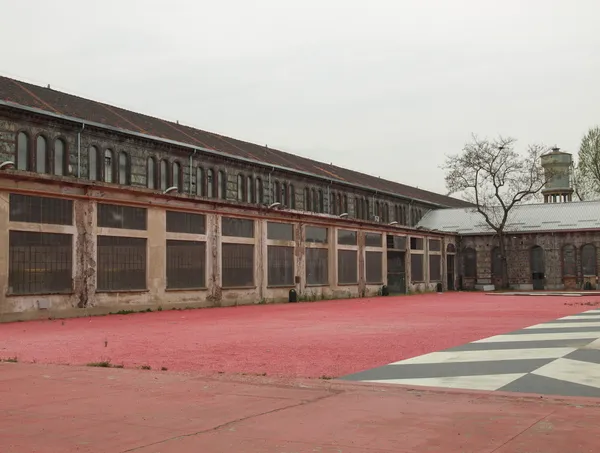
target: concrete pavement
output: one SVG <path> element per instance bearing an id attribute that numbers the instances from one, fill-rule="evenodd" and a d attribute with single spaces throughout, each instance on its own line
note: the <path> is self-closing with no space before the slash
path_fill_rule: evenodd
<path id="1" fill-rule="evenodd" d="M 129 452 L 151 453 L 222 452 L 249 453 L 401 453 L 408 452 L 471 453 L 589 453 L 598 451 L 600 443 L 599 399 L 570 399 L 485 392 L 467 392 L 318 380 L 278 380 L 257 376 L 247 376 L 211 378 L 170 372 L 12 363 L 0 363 L 0 451 L 4 453 Z"/>

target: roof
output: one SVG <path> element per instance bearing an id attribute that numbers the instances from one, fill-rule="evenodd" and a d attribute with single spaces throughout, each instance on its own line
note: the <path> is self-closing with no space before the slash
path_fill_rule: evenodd
<path id="1" fill-rule="evenodd" d="M 510 212 L 505 229 L 506 233 L 524 233 L 581 230 L 600 229 L 600 201 L 591 201 L 587 202 L 578 202 L 516 205 Z M 445 209 L 429 211 L 421 220 L 417 227 L 436 230 L 443 232 L 454 232 L 461 235 L 494 234 L 493 230 L 486 224 L 483 216 L 473 208 L 464 208 L 460 209 Z"/>
<path id="2" fill-rule="evenodd" d="M 130 132 L 143 134 L 158 138 L 165 139 L 205 148 L 230 155 L 307 173 L 332 180 L 347 183 L 430 203 L 450 207 L 461 207 L 471 205 L 461 200 L 325 163 L 302 157 L 278 150 L 209 132 L 116 107 L 51 89 L 0 76 L 0 100 L 26 107 L 42 110 L 52 114 L 57 114 L 96 123 Z"/>

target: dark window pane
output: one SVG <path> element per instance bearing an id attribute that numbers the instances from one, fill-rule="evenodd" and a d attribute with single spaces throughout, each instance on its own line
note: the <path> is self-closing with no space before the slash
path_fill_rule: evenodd
<path id="1" fill-rule="evenodd" d="M 245 188 L 246 194 L 246 202 L 251 203 L 253 202 L 253 180 L 251 176 L 246 177 L 246 184 Z"/>
<path id="2" fill-rule="evenodd" d="M 228 217 L 222 217 L 222 236 L 251 238 L 254 237 L 254 221 L 249 219 L 234 218 Z"/>
<path id="3" fill-rule="evenodd" d="M 587 244 L 582 247 L 581 253 L 582 269 L 582 274 L 585 276 L 596 276 L 596 248 L 591 244 Z"/>
<path id="4" fill-rule="evenodd" d="M 147 187 L 151 189 L 156 189 L 155 180 L 156 169 L 155 166 L 156 166 L 154 158 L 150 157 L 147 161 Z"/>
<path id="5" fill-rule="evenodd" d="M 9 294 L 43 294 L 72 292 L 72 236 L 67 234 L 60 234 L 14 231 L 9 231 Z"/>
<path id="6" fill-rule="evenodd" d="M 214 173 L 212 169 L 208 169 L 210 170 L 207 170 L 207 197 L 210 198 L 214 198 Z"/>
<path id="7" fill-rule="evenodd" d="M 240 175 L 237 176 L 237 200 L 240 201 L 244 201 L 244 184 L 245 180 L 244 176 L 240 174 Z"/>
<path id="8" fill-rule="evenodd" d="M 114 159 L 113 154 L 111 150 L 106 150 L 104 154 L 104 181 L 108 183 L 113 183 L 113 175 Z"/>
<path id="9" fill-rule="evenodd" d="M 563 249 L 563 276 L 576 276 L 577 271 L 575 247 L 572 245 L 566 245 Z"/>
<path id="10" fill-rule="evenodd" d="M 429 273 L 430 281 L 441 281 L 441 255 L 429 255 Z"/>
<path id="11" fill-rule="evenodd" d="M 294 247 L 272 246 L 268 246 L 268 286 L 294 286 Z"/>
<path id="12" fill-rule="evenodd" d="M 383 275 L 382 260 L 382 252 L 378 252 L 366 251 L 365 254 L 366 276 L 366 282 L 373 284 L 378 284 L 383 282 L 382 273 Z"/>
<path id="13" fill-rule="evenodd" d="M 456 248 L 454 244 L 448 244 L 447 247 L 447 253 L 456 253 Z"/>
<path id="14" fill-rule="evenodd" d="M 165 160 L 161 160 L 160 163 L 160 190 L 165 191 L 168 187 L 168 162 Z"/>
<path id="15" fill-rule="evenodd" d="M 411 250 L 423 250 L 424 244 L 423 238 L 419 238 L 411 237 L 410 240 L 410 246 Z"/>
<path id="16" fill-rule="evenodd" d="M 127 185 L 129 180 L 128 173 L 128 157 L 126 153 L 122 152 L 119 155 L 119 184 L 123 185 Z"/>
<path id="17" fill-rule="evenodd" d="M 94 146 L 90 146 L 88 152 L 88 175 L 90 180 L 94 181 L 98 179 L 98 149 Z"/>
<path id="18" fill-rule="evenodd" d="M 492 261 L 491 266 L 492 276 L 501 277 L 502 275 L 502 261 L 499 247 L 494 247 L 492 250 Z"/>
<path id="19" fill-rule="evenodd" d="M 424 261 L 424 255 L 420 254 L 411 254 L 411 278 L 413 282 L 420 282 L 424 281 L 424 274 L 423 276 L 424 271 L 423 267 Z"/>
<path id="20" fill-rule="evenodd" d="M 36 172 L 41 173 L 46 173 L 47 157 L 47 143 L 46 139 L 42 136 L 38 136 L 36 144 Z"/>
<path id="21" fill-rule="evenodd" d="M 28 170 L 29 166 L 29 136 L 23 132 L 20 132 L 17 137 L 17 170 Z"/>
<path id="22" fill-rule="evenodd" d="M 402 251 L 406 250 L 406 237 L 402 236 L 399 236 L 387 235 L 387 248 L 389 249 L 402 250 Z"/>
<path id="23" fill-rule="evenodd" d="M 324 285 L 328 284 L 328 250 L 319 248 L 306 248 L 306 277 L 308 285 Z"/>
<path id="24" fill-rule="evenodd" d="M 437 239 L 429 239 L 429 251 L 432 251 L 437 252 L 441 251 L 441 240 Z"/>
<path id="25" fill-rule="evenodd" d="M 141 208 L 118 205 L 106 204 L 98 203 L 97 222 L 98 227 L 116 228 L 138 230 L 147 230 L 147 213 L 145 208 Z"/>
<path id="26" fill-rule="evenodd" d="M 60 139 L 56 139 L 54 147 L 54 174 L 60 176 L 64 175 L 65 161 L 65 143 Z"/>
<path id="27" fill-rule="evenodd" d="M 282 223 L 272 222 L 267 222 L 267 239 L 272 240 L 294 241 L 294 228 L 293 224 Z"/>
<path id="28" fill-rule="evenodd" d="M 382 247 L 382 235 L 377 233 L 366 233 L 365 238 L 365 246 L 372 247 Z"/>
<path id="29" fill-rule="evenodd" d="M 98 258 L 97 267 L 97 287 L 98 291 L 146 290 L 146 266 L 147 258 L 145 238 L 106 236 L 97 236 L 97 254 Z"/>
<path id="30" fill-rule="evenodd" d="M 205 234 L 205 223 L 206 225 L 205 215 L 175 211 L 166 211 L 166 232 L 197 234 Z"/>
<path id="31" fill-rule="evenodd" d="M 305 241 L 312 243 L 318 243 L 327 244 L 327 235 L 328 231 L 327 228 L 321 227 L 310 226 L 306 226 L 305 231 Z"/>
<path id="32" fill-rule="evenodd" d="M 47 224 L 64 225 L 73 225 L 73 201 L 64 199 L 56 198 L 32 196 L 19 194 L 10 194 L 9 202 L 10 208 L 10 212 L 9 217 L 10 221 Z"/>
<path id="33" fill-rule="evenodd" d="M 544 251 L 542 247 L 538 246 L 534 246 L 531 250 L 530 261 L 530 267 L 531 273 L 544 273 Z"/>
<path id="34" fill-rule="evenodd" d="M 199 196 L 205 196 L 205 184 L 204 171 L 202 167 L 198 167 L 196 173 L 196 194 Z"/>
<path id="35" fill-rule="evenodd" d="M 464 258 L 463 256 L 464 262 L 464 276 L 468 278 L 475 278 L 477 275 L 477 257 L 476 252 L 473 248 L 468 248 L 463 251 Z"/>
<path id="36" fill-rule="evenodd" d="M 357 283 L 358 279 L 357 270 L 358 266 L 357 261 L 357 251 L 351 250 L 338 250 L 338 284 L 352 284 Z"/>
<path id="37" fill-rule="evenodd" d="M 249 287 L 254 286 L 254 246 L 247 244 L 234 244 L 224 243 L 222 246 L 222 288 L 243 287 Z"/>
<path id="38" fill-rule="evenodd" d="M 337 243 L 341 245 L 357 245 L 357 234 L 355 231 L 341 230 L 342 229 L 338 230 L 338 238 Z"/>
<path id="39" fill-rule="evenodd" d="M 166 287 L 169 289 L 191 289 L 204 288 L 206 285 L 206 246 L 205 242 L 188 241 L 180 240 L 166 240 L 166 254 L 167 258 L 166 269 L 167 282 Z"/>
<path id="40" fill-rule="evenodd" d="M 217 186 L 218 194 L 218 198 L 221 199 L 226 199 L 226 180 L 224 171 L 219 171 L 218 174 L 218 188 Z"/>
<path id="41" fill-rule="evenodd" d="M 172 176 L 171 180 L 172 182 L 172 186 L 177 187 L 178 192 L 182 192 L 182 187 L 180 175 L 181 168 L 179 163 L 178 162 L 174 162 L 172 166 Z"/>

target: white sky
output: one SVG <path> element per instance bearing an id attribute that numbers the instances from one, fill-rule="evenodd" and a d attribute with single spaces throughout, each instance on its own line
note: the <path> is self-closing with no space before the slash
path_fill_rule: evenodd
<path id="1" fill-rule="evenodd" d="M 207 1 L 105 0 L 101 2 L 22 0 L 1 2 L 0 36 L 4 42 L 0 73 L 163 118 L 299 154 L 412 185 L 444 193 L 443 171 L 439 169 L 446 154 L 458 152 L 474 132 L 481 136 L 515 136 L 523 149 L 529 142 L 543 142 L 576 153 L 581 138 L 588 128 L 600 123 L 600 0 L 371 0 L 235 0 Z"/>

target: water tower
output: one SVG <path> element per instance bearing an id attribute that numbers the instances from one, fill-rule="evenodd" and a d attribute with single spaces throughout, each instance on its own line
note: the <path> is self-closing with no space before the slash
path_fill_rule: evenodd
<path id="1" fill-rule="evenodd" d="M 547 182 L 542 192 L 544 199 L 544 203 L 549 203 L 572 202 L 572 195 L 574 191 L 572 187 L 571 180 L 573 164 L 571 153 L 561 152 L 559 148 L 555 147 L 551 152 L 541 156 L 541 164 L 545 172 Z"/>

